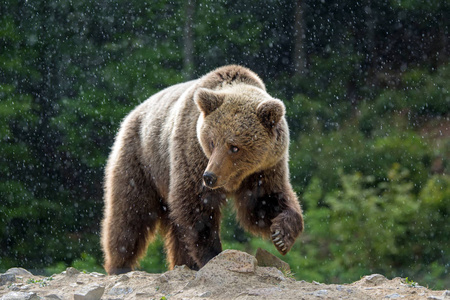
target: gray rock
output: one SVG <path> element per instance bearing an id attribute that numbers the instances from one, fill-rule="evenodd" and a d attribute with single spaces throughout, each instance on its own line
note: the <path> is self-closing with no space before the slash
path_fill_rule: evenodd
<path id="1" fill-rule="evenodd" d="M 81 289 L 75 292 L 74 296 L 74 300 L 97 300 L 101 299 L 105 289 L 105 287 L 97 284 L 93 284 L 84 287 Z"/>
<path id="2" fill-rule="evenodd" d="M 70 276 L 75 276 L 79 274 L 81 274 L 79 273 L 81 272 L 76 269 L 72 267 L 68 267 L 65 272 L 66 275 L 72 277 Z"/>
<path id="3" fill-rule="evenodd" d="M 18 276 L 33 276 L 33 274 L 25 269 L 23 268 L 11 268 L 7 270 L 5 274 L 12 274 Z"/>
<path id="4" fill-rule="evenodd" d="M 273 297 L 275 295 L 280 294 L 283 290 L 279 287 L 270 287 L 268 288 L 263 288 L 251 289 L 247 290 L 246 294 L 250 296 L 254 296 L 258 297 L 257 299 L 269 297 Z"/>
<path id="5" fill-rule="evenodd" d="M 449 297 L 450 299 L 450 291 L 449 290 L 445 290 L 442 295 L 444 297 Z"/>
<path id="6" fill-rule="evenodd" d="M 256 258 L 247 253 L 235 250 L 226 250 L 221 253 L 212 259 L 195 274 L 195 278 L 187 284 L 188 288 L 199 285 L 204 286 L 208 284 L 213 284 L 224 285 L 237 281 L 241 273 L 251 274 L 255 274 L 257 262 Z"/>
<path id="7" fill-rule="evenodd" d="M 121 283 L 119 283 L 117 284 L 109 290 L 108 295 L 125 295 L 129 294 L 133 292 L 133 289 L 130 287 L 125 286 L 121 286 Z"/>
<path id="8" fill-rule="evenodd" d="M 215 257 L 211 260 L 202 268 L 214 266 L 230 271 L 241 273 L 254 273 L 257 265 L 257 261 L 255 257 L 247 253 L 235 250 L 228 249 L 224 251 Z"/>
<path id="9" fill-rule="evenodd" d="M 209 297 L 213 294 L 209 291 L 205 291 L 207 292 L 203 292 L 198 295 L 198 297 Z"/>
<path id="10" fill-rule="evenodd" d="M 16 285 L 17 284 L 12 284 L 12 285 L 8 287 L 10 291 L 21 291 L 20 286 Z"/>
<path id="11" fill-rule="evenodd" d="M 158 279 L 160 283 L 165 283 L 169 282 L 169 279 L 167 275 L 165 274 L 161 274 L 158 278 Z"/>
<path id="12" fill-rule="evenodd" d="M 315 296 L 320 297 L 324 296 L 328 294 L 328 290 L 324 289 L 316 291 L 312 294 Z"/>
<path id="13" fill-rule="evenodd" d="M 50 294 L 43 297 L 46 299 L 59 300 L 60 300 L 64 299 L 60 296 L 55 294 Z"/>
<path id="14" fill-rule="evenodd" d="M 258 248 L 255 256 L 257 260 L 258 264 L 258 266 L 265 267 L 274 267 L 278 269 L 283 272 L 290 272 L 290 268 L 289 264 L 283 261 L 274 255 L 264 249 Z"/>
<path id="15" fill-rule="evenodd" d="M 283 273 L 278 269 L 274 267 L 261 267 L 263 268 L 258 268 L 256 271 L 256 275 L 266 282 L 268 283 L 277 284 L 281 281 L 285 281 L 288 280 Z"/>
<path id="16" fill-rule="evenodd" d="M 176 265 L 174 268 L 174 270 L 191 270 L 185 265 L 180 265 L 182 266 Z"/>
<path id="17" fill-rule="evenodd" d="M 196 271 L 194 271 L 183 265 L 184 266 L 177 266 L 172 270 L 166 272 L 158 277 L 157 280 L 162 283 L 165 283 L 169 281 L 184 281 L 193 279 L 196 273 Z"/>
<path id="18" fill-rule="evenodd" d="M 372 285 L 379 285 L 387 281 L 387 278 L 382 275 L 378 274 L 371 274 L 373 275 L 364 276 L 363 280 L 365 281 L 364 283 Z"/>
<path id="19" fill-rule="evenodd" d="M 11 292 L 4 295 L 0 298 L 0 300 L 39 300 L 39 297 L 33 292 Z"/>
<path id="20" fill-rule="evenodd" d="M 0 275 L 0 286 L 5 285 L 9 283 L 12 283 L 16 281 L 16 278 L 14 274 L 10 274 L 6 273 Z"/>
<path id="21" fill-rule="evenodd" d="M 123 275 L 120 275 L 117 281 L 117 282 L 121 282 L 128 281 L 130 278 L 125 274 L 121 274 Z"/>
<path id="22" fill-rule="evenodd" d="M 397 293 L 392 293 L 394 294 L 386 295 L 385 298 L 393 299 L 402 298 L 405 296 L 400 295 Z"/>

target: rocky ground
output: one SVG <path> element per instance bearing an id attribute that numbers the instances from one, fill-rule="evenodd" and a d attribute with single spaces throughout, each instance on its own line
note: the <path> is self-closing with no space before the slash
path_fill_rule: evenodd
<path id="1" fill-rule="evenodd" d="M 351 284 L 328 284 L 313 282 L 297 281 L 291 278 L 288 265 L 262 250 L 256 254 L 256 258 L 246 253 L 227 249 L 198 271 L 193 271 L 183 266 L 161 274 L 153 274 L 137 271 L 115 276 L 108 276 L 98 273 L 84 273 L 72 268 L 50 277 L 36 276 L 21 268 L 14 268 L 0 275 L 0 300 L 25 299 L 67 299 L 84 300 L 107 299 L 446 299 L 450 299 L 450 291 L 433 291 L 401 278 L 388 279 L 378 274 L 369 275 Z"/>

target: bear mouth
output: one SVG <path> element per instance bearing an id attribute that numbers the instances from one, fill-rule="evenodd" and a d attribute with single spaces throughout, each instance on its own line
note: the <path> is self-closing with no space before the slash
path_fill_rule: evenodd
<path id="1" fill-rule="evenodd" d="M 221 184 L 218 184 L 213 186 L 207 185 L 203 180 L 203 186 L 211 190 L 216 190 L 221 188 L 225 188 L 223 189 L 227 190 L 226 187 L 229 181 L 227 181 Z"/>
<path id="2" fill-rule="evenodd" d="M 233 175 L 229 177 L 226 181 L 218 183 L 217 184 L 212 186 L 205 183 L 204 179 L 203 182 L 203 186 L 211 190 L 215 190 L 223 188 L 225 191 L 230 192 L 236 191 L 240 186 L 242 180 L 241 176 L 242 177 L 243 172 L 244 171 L 240 170 Z"/>
<path id="3" fill-rule="evenodd" d="M 223 184 L 220 186 L 223 187 L 226 191 L 230 192 L 233 192 L 237 190 L 240 186 L 242 181 L 242 176 L 243 172 L 242 171 L 238 171 L 235 175 L 230 176 L 228 180 Z"/>

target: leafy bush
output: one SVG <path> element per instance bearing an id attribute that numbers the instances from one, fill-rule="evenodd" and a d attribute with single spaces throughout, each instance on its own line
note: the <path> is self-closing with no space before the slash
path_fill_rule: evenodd
<path id="1" fill-rule="evenodd" d="M 338 185 L 340 176 L 337 171 L 341 169 L 346 173 L 360 172 L 365 175 L 374 175 L 374 182 L 384 181 L 387 171 L 397 162 L 409 168 L 412 180 L 415 184 L 416 193 L 426 180 L 432 157 L 438 155 L 429 148 L 426 141 L 413 132 L 402 132 L 394 130 L 390 130 L 372 139 L 365 138 L 363 134 L 352 126 L 336 131 L 319 134 L 314 133 L 305 134 L 291 144 L 291 153 L 290 166 L 292 180 L 297 189 L 302 192 L 313 176 L 321 179 L 325 192 L 335 189 Z"/>
<path id="2" fill-rule="evenodd" d="M 80 271 L 98 272 L 103 273 L 105 272 L 102 266 L 98 264 L 96 258 L 86 253 L 82 253 L 80 258 L 77 259 L 73 261 L 72 266 L 76 269 Z"/>
<path id="3" fill-rule="evenodd" d="M 407 123 L 402 125 L 402 127 L 415 127 L 420 126 L 423 121 L 434 117 L 445 116 L 450 113 L 450 92 L 448 86 L 450 79 L 450 65 L 446 64 L 434 72 L 430 72 L 420 69 L 414 69 L 403 74 L 399 87 L 395 89 L 393 88 L 383 90 L 374 100 L 370 99 L 361 105 L 361 115 L 359 127 L 366 135 L 370 135 L 373 131 L 383 127 L 398 126 L 399 119 L 395 115 L 402 114 L 407 118 Z"/>
<path id="4" fill-rule="evenodd" d="M 390 277 L 407 276 L 423 280 L 434 288 L 443 288 L 448 277 L 450 244 L 447 238 L 450 233 L 450 226 L 444 222 L 448 218 L 450 203 L 450 176 L 435 176 L 430 178 L 418 197 L 413 191 L 413 185 L 410 181 L 409 170 L 395 163 L 386 176 L 387 180 L 374 185 L 374 177 L 355 173 L 350 175 L 341 173 L 340 188 L 323 195 L 322 182 L 316 177 L 312 179 L 303 196 L 303 200 L 308 208 L 305 214 L 306 230 L 301 243 L 297 244 L 295 249 L 301 253 L 290 263 L 301 272 L 298 277 L 324 281 L 347 282 L 356 280 L 364 274 L 379 272 Z M 433 281 L 429 275 L 430 271 L 434 271 Z"/>
<path id="5" fill-rule="evenodd" d="M 165 272 L 167 269 L 166 261 L 165 259 L 164 244 L 163 239 L 158 235 L 156 239 L 149 245 L 146 256 L 140 261 L 138 269 L 144 270 L 151 273 L 158 273 Z"/>

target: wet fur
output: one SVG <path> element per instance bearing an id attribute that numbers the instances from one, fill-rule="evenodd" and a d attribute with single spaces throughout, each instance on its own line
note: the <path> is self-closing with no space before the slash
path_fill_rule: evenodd
<path id="1" fill-rule="evenodd" d="M 236 88 L 251 99 L 254 93 L 268 96 L 263 83 L 259 77 L 248 69 L 238 66 L 226 66 L 213 71 L 199 79 L 170 87 L 154 95 L 131 112 L 123 121 L 107 163 L 105 174 L 105 207 L 102 225 L 101 242 L 105 257 L 105 269 L 110 275 L 126 272 L 137 266 L 139 259 L 145 254 L 148 244 L 159 230 L 164 238 L 169 268 L 183 264 L 193 269 L 200 268 L 221 251 L 220 232 L 221 207 L 227 198 L 233 198 L 238 221 L 249 232 L 282 241 L 282 246 L 273 243 L 282 254 L 287 253 L 303 229 L 302 213 L 296 196 L 289 182 L 287 146 L 289 142 L 288 130 L 283 111 L 274 111 L 267 102 L 259 108 L 258 103 L 249 101 L 248 107 L 240 108 L 240 112 L 252 114 L 254 121 L 256 115 L 260 123 L 250 122 L 241 130 L 254 130 L 250 134 L 257 134 L 263 138 L 257 141 L 246 141 L 253 152 L 245 157 L 246 170 L 238 171 L 246 174 L 233 192 L 223 188 L 213 189 L 206 188 L 202 181 L 202 175 L 209 166 L 213 164 L 205 137 L 198 137 L 204 131 L 196 125 L 201 120 L 218 124 L 221 133 L 236 130 L 230 122 L 210 119 L 203 110 L 217 107 L 203 108 L 195 104 L 194 99 L 202 88 L 219 93 L 224 92 L 233 94 Z M 225 175 L 234 172 L 240 166 L 228 160 L 218 171 Z M 227 107 L 220 104 L 220 114 L 227 118 L 227 110 L 231 117 L 234 109 L 232 102 L 226 102 Z M 271 151 L 268 159 L 262 161 L 257 149 L 267 151 Z M 219 153 L 214 157 L 231 160 L 225 154 Z M 273 120 L 280 114 L 284 115 L 275 124 Z"/>

